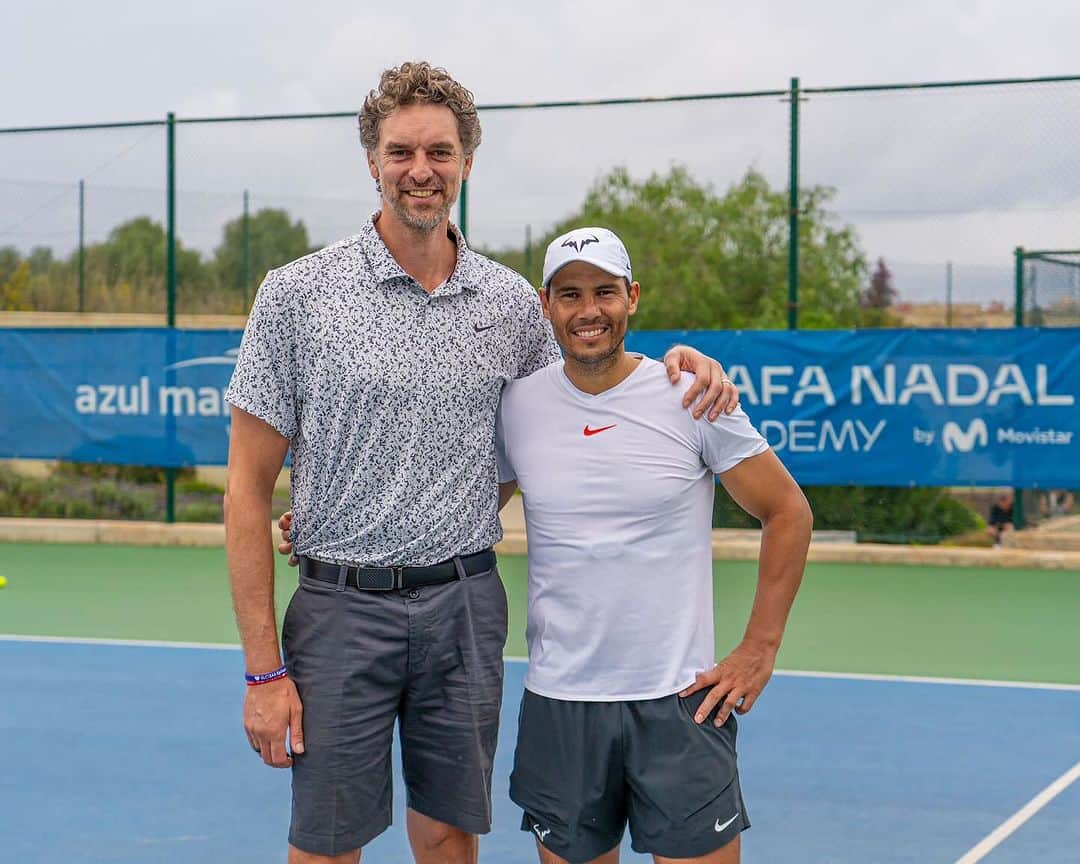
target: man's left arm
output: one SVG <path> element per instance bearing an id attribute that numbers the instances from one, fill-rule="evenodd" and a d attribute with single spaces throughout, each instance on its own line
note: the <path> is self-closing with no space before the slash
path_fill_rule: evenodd
<path id="1" fill-rule="evenodd" d="M 704 688 L 710 688 L 694 719 L 701 724 L 718 703 L 722 703 L 714 723 L 722 726 L 732 710 L 741 715 L 749 711 L 771 677 L 790 610 L 803 576 L 812 527 L 812 514 L 802 491 L 774 453 L 770 450 L 742 461 L 719 477 L 724 487 L 739 506 L 762 522 L 757 588 L 748 624 L 741 642 L 733 651 L 710 670 L 698 674 L 694 684 L 679 694 L 684 697 Z"/>
<path id="2" fill-rule="evenodd" d="M 688 409 L 693 405 L 693 418 L 699 419 L 708 412 L 707 418 L 711 422 L 716 420 L 722 412 L 730 415 L 739 405 L 738 390 L 726 373 L 720 363 L 688 346 L 676 345 L 664 355 L 664 363 L 670 380 L 673 385 L 679 381 L 681 372 L 692 372 L 695 376 L 695 381 L 684 394 L 683 407 Z"/>

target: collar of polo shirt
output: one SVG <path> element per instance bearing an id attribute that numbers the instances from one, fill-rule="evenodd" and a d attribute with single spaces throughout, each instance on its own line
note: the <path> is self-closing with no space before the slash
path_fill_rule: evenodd
<path id="1" fill-rule="evenodd" d="M 379 284 L 383 285 L 393 281 L 411 279 L 390 252 L 374 226 L 377 210 L 365 224 L 360 233 L 364 252 Z M 474 292 L 480 290 L 481 274 L 473 252 L 469 249 L 465 239 L 457 225 L 449 222 L 449 228 L 455 240 L 457 251 L 455 268 L 449 279 L 436 291 L 438 295 L 458 293 L 464 288 Z"/>

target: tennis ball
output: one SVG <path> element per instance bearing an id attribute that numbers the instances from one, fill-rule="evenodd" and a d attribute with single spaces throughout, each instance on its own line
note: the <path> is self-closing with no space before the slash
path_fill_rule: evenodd
<path id="1" fill-rule="evenodd" d="M 7 580 L 5 576 L 0 576 L 0 589 L 4 588 L 7 584 Z"/>

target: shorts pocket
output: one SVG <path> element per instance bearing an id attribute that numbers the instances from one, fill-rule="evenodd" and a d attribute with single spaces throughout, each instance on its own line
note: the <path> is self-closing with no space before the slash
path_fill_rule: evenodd
<path id="1" fill-rule="evenodd" d="M 726 794 L 737 777 L 737 756 L 735 746 L 737 723 L 733 712 L 723 726 L 717 727 L 714 722 L 719 708 L 714 708 L 702 723 L 696 723 L 694 718 L 708 691 L 698 691 L 685 698 L 675 696 L 687 738 L 681 763 L 687 772 L 682 779 L 677 819 L 687 819 L 711 805 Z"/>

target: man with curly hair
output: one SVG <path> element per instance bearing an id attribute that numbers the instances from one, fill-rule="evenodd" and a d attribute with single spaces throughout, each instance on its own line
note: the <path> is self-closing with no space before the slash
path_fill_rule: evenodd
<path id="1" fill-rule="evenodd" d="M 227 397 L 232 409 L 226 514 L 227 548 L 233 599 L 248 674 L 243 723 L 250 745 L 267 765 L 292 768 L 293 796 L 288 862 L 358 862 L 361 848 L 391 824 L 391 738 L 398 723 L 406 790 L 408 836 L 418 864 L 476 862 L 478 835 L 491 829 L 491 771 L 501 703 L 507 604 L 491 547 L 500 537 L 494 439 L 495 414 L 503 386 L 560 359 L 535 289 L 510 270 L 470 250 L 449 216 L 481 138 L 473 96 L 444 70 L 419 62 L 387 70 L 359 113 L 360 135 L 383 207 L 353 236 L 268 273 L 254 302 Z M 292 538 L 300 563 L 300 583 L 285 615 L 280 642 L 275 619 L 270 524 L 272 487 L 290 447 L 292 451 Z M 673 384 L 682 368 L 697 375 L 684 403 L 698 416 L 734 409 L 738 396 L 718 364 L 687 348 L 676 348 L 665 360 Z"/>

